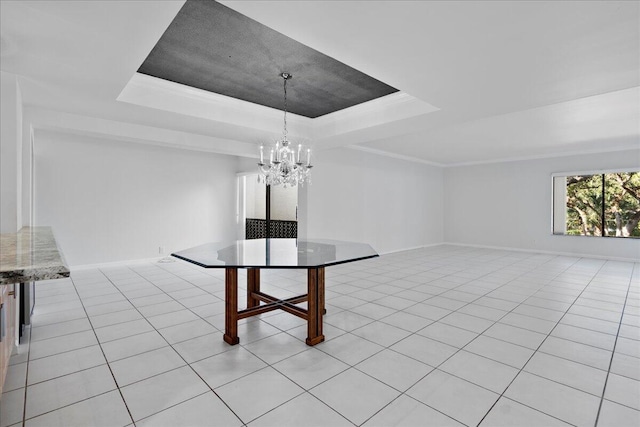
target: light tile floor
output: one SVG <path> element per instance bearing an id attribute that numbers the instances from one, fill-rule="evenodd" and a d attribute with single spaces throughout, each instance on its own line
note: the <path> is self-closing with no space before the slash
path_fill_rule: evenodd
<path id="1" fill-rule="evenodd" d="M 223 270 L 206 270 L 183 262 L 134 264 L 124 267 L 75 271 L 70 279 L 38 283 L 34 321 L 11 365 L 0 404 L 0 427 L 11 426 L 354 426 L 636 426 L 640 425 L 640 263 L 446 246 L 404 252 L 327 268 L 325 342 L 311 348 L 305 345 L 306 327 L 302 320 L 283 312 L 272 312 L 240 323 L 240 345 L 232 347 L 222 341 L 224 314 Z M 305 293 L 305 271 L 262 271 L 263 290 L 284 297 Z"/>

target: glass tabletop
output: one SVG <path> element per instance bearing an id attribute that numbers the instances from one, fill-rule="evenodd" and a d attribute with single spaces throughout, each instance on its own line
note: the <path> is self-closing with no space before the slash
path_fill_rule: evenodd
<path id="1" fill-rule="evenodd" d="M 279 239 L 263 239 L 241 240 L 229 242 L 210 243 L 172 253 L 173 256 L 206 268 L 223 268 L 227 267 L 246 268 L 299 268 L 322 267 L 371 258 L 379 256 L 370 245 L 362 243 L 327 240 Z"/>

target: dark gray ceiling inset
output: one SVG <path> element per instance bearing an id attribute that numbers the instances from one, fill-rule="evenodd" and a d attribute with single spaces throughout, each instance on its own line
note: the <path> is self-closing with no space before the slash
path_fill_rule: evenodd
<path id="1" fill-rule="evenodd" d="M 293 78 L 287 83 L 288 111 L 299 115 L 314 118 L 393 93 L 396 89 L 267 27 L 215 1 L 189 0 L 184 5 L 139 69 L 140 73 L 258 104 L 279 109 L 283 107 L 283 81 L 279 73 L 286 72 L 293 74 Z"/>

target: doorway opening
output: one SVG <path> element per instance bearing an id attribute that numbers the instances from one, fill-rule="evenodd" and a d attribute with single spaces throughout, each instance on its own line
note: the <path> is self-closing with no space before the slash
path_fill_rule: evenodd
<path id="1" fill-rule="evenodd" d="M 298 187 L 268 186 L 259 182 L 257 173 L 238 176 L 239 182 L 239 216 L 239 239 L 282 238 L 298 238 Z"/>

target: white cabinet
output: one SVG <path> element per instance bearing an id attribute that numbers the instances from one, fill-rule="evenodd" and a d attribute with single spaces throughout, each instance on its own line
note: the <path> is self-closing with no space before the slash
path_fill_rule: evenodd
<path id="1" fill-rule="evenodd" d="M 3 386 L 8 368 L 9 360 L 15 345 L 16 327 L 16 311 L 17 307 L 16 300 L 16 284 L 11 284 L 7 285 L 0 285 L 0 375 L 0 395 L 2 394 Z"/>

